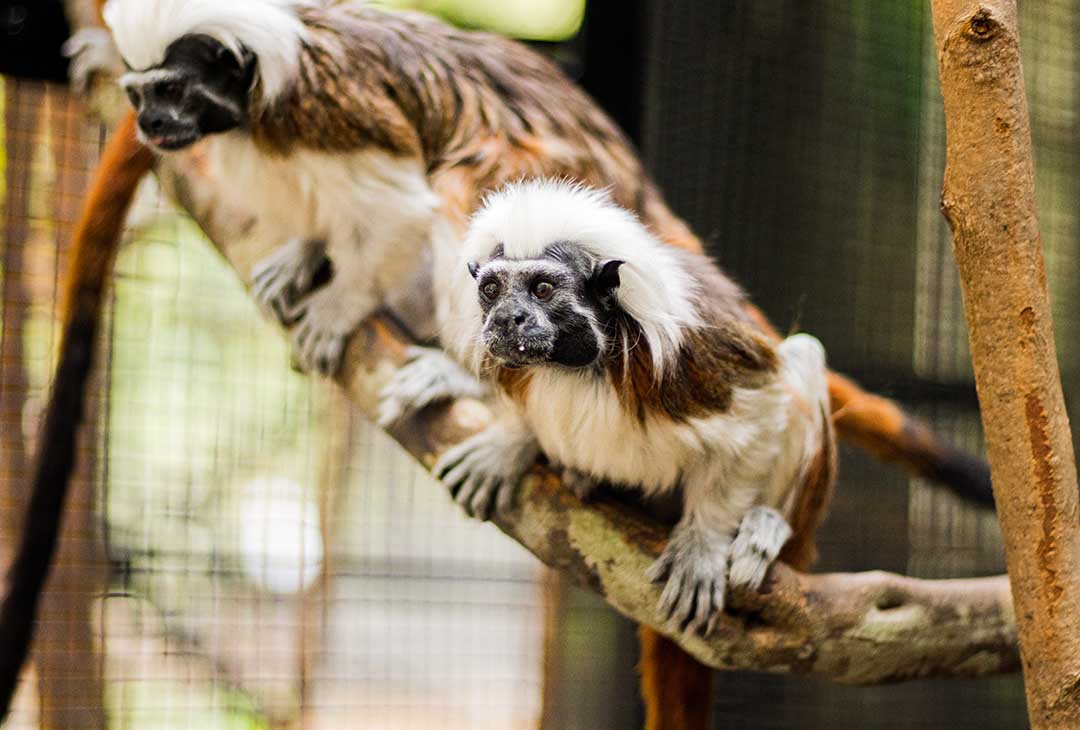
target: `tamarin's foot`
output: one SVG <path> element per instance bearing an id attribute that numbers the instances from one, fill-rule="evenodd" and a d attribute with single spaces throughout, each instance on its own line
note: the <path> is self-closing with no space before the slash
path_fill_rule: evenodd
<path id="1" fill-rule="evenodd" d="M 99 75 L 116 77 L 124 73 L 126 66 L 108 30 L 100 27 L 88 27 L 76 31 L 62 47 L 62 53 L 70 59 L 69 76 L 72 89 L 79 94 L 85 93 L 89 88 L 94 76 Z"/>
<path id="2" fill-rule="evenodd" d="M 735 539 L 732 543 L 728 583 L 731 588 L 755 592 L 759 590 L 771 565 L 775 561 L 784 545 L 792 535 L 792 530 L 782 515 L 773 508 L 759 505 L 751 509 L 742 519 Z"/>
<path id="3" fill-rule="evenodd" d="M 375 309 L 376 304 L 370 292 L 354 289 L 346 279 L 334 278 L 329 284 L 304 298 L 286 312 L 286 318 L 297 323 L 291 331 L 294 353 L 301 368 L 306 372 L 313 372 L 326 376 L 333 376 L 340 370 L 349 337 Z"/>
<path id="4" fill-rule="evenodd" d="M 389 427 L 433 404 L 465 397 L 482 399 L 488 395 L 488 388 L 439 349 L 414 346 L 407 350 L 408 361 L 381 391 L 378 424 L 384 427 Z"/>
<path id="5" fill-rule="evenodd" d="M 305 296 L 311 293 L 318 273 L 327 263 L 324 245 L 307 239 L 295 238 L 276 249 L 268 256 L 255 265 L 251 274 L 253 295 L 257 303 L 270 315 L 286 326 L 294 324 L 295 320 L 290 321 L 287 315 Z"/>
<path id="6" fill-rule="evenodd" d="M 438 460 L 432 472 L 448 486 L 454 500 L 471 516 L 486 520 L 491 515 L 493 507 L 497 512 L 506 512 L 512 505 L 514 496 L 525 473 L 536 461 L 539 455 L 539 447 L 527 429 L 495 423 L 484 431 L 450 449 Z"/>
<path id="7" fill-rule="evenodd" d="M 681 522 L 674 528 L 668 543 L 660 557 L 648 570 L 647 577 L 654 582 L 666 581 L 659 603 L 659 612 L 664 619 L 675 619 L 683 630 L 709 636 L 722 616 L 725 603 L 725 592 L 732 538 L 724 532 Z"/>

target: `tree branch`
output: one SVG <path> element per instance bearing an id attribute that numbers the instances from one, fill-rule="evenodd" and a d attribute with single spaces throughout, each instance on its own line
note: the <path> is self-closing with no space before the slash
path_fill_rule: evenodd
<path id="1" fill-rule="evenodd" d="M 612 501 L 586 506 L 559 485 L 556 476 L 538 467 L 525 482 L 515 511 L 496 519 L 497 526 L 540 558 L 596 592 L 623 614 L 669 635 L 705 663 L 718 668 L 812 675 L 848 684 L 871 684 L 934 676 L 974 677 L 1017 670 L 1019 663 L 1009 591 L 1005 577 L 947 581 L 922 581 L 878 572 L 853 575 L 803 575 L 777 565 L 761 595 L 737 597 L 743 616 L 729 619 L 712 639 L 681 635 L 676 626 L 659 620 L 654 610 L 660 590 L 644 578 L 647 566 L 658 556 L 666 537 L 664 528 L 632 508 Z M 169 157 L 158 172 L 165 189 L 190 212 L 242 278 L 279 238 L 272 228 L 249 216 L 225 209 L 215 183 L 196 154 Z M 375 319 L 353 338 L 339 382 L 350 398 L 369 414 L 374 412 L 379 390 L 405 358 L 406 340 L 388 320 Z M 430 465 L 438 451 L 489 424 L 492 415 L 481 402 L 461 401 L 423 414 L 393 435 L 422 463 Z"/>
<path id="2" fill-rule="evenodd" d="M 1020 629 L 1030 721 L 1034 729 L 1080 727 L 1080 527 L 1076 467 L 1055 350 L 1042 246 L 1037 221 L 1030 127 L 1021 62 L 1016 0 L 933 0 L 933 11 L 947 130 L 947 166 L 941 207 L 954 233 L 954 249 L 960 272 L 973 362 L 996 498 L 1017 614 L 1024 617 Z"/>

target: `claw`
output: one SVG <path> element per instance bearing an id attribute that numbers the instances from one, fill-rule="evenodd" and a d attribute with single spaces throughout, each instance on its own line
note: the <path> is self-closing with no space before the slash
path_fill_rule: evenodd
<path id="1" fill-rule="evenodd" d="M 653 582 L 666 582 L 658 603 L 658 612 L 665 621 L 673 621 L 684 631 L 707 635 L 715 625 L 716 618 L 723 610 L 730 540 L 726 535 L 679 524 L 673 532 L 668 544 L 661 555 L 647 570 L 646 577 Z"/>
<path id="2" fill-rule="evenodd" d="M 496 424 L 445 452 L 437 461 L 432 471 L 448 488 L 454 501 L 469 515 L 483 520 L 490 517 L 493 509 L 501 512 L 512 506 L 513 495 L 525 472 L 535 461 L 539 451 L 530 435 L 524 439 L 520 433 L 506 432 Z"/>
<path id="3" fill-rule="evenodd" d="M 256 301 L 269 313 L 287 327 L 301 320 L 305 313 L 304 298 L 311 294 L 314 278 L 327 261 L 322 244 L 305 239 L 292 239 L 256 264 L 251 271 L 252 290 Z"/>

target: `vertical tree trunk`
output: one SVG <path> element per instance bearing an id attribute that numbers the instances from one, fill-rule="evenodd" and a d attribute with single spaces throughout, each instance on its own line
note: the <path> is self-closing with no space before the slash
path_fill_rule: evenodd
<path id="1" fill-rule="evenodd" d="M 1056 358 L 1041 242 L 1037 223 L 1030 129 L 1021 64 L 1016 0 L 932 0 L 947 131 L 947 165 L 941 206 L 954 234 L 954 250 L 960 271 L 972 356 L 1017 617 L 1031 725 L 1034 730 L 1080 727 L 1080 532 L 1076 468 Z"/>

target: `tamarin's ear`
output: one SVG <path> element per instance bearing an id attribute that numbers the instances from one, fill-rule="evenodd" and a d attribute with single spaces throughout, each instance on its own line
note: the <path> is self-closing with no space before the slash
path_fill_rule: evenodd
<path id="1" fill-rule="evenodd" d="M 478 278 L 478 276 L 481 266 L 475 262 L 471 262 L 466 265 L 469 271 L 474 280 Z"/>
<path id="2" fill-rule="evenodd" d="M 594 271 L 591 282 L 597 293 L 609 293 L 620 286 L 621 281 L 619 273 L 621 266 L 625 264 L 625 261 L 619 260 L 609 260 L 598 265 Z"/>
<path id="3" fill-rule="evenodd" d="M 619 260 L 609 260 L 596 266 L 588 284 L 589 288 L 603 309 L 612 311 L 618 305 L 613 292 L 620 286 L 621 280 L 618 269 L 626 262 Z"/>

